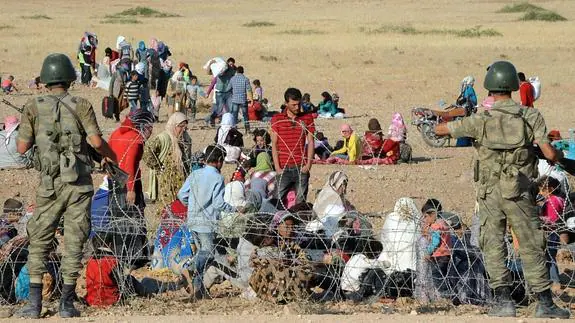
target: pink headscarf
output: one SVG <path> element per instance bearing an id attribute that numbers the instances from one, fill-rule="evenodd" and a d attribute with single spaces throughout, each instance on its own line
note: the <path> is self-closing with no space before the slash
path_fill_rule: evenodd
<path id="1" fill-rule="evenodd" d="M 9 141 L 10 137 L 12 133 L 16 130 L 20 123 L 18 118 L 15 116 L 6 116 L 4 120 L 4 129 L 6 133 L 6 145 Z"/>
<path id="2" fill-rule="evenodd" d="M 407 129 L 404 122 L 403 118 L 401 114 L 397 112 L 395 112 L 392 117 L 391 126 L 390 124 L 388 134 L 390 138 L 390 139 L 395 140 L 393 141 L 401 142 L 405 141 L 406 137 Z"/>

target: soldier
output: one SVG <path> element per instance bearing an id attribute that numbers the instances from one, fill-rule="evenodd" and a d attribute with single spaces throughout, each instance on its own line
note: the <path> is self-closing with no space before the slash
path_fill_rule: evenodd
<path id="1" fill-rule="evenodd" d="M 539 318 L 569 318 L 569 312 L 554 305 L 550 288 L 551 284 L 545 264 L 545 238 L 535 206 L 535 196 L 531 190 L 532 180 L 537 177 L 537 159 L 533 144 L 538 145 L 547 159 L 554 162 L 562 158 L 561 153 L 555 150 L 548 141 L 545 122 L 538 110 L 526 108 L 511 100 L 511 92 L 519 90 L 519 81 L 515 67 L 510 62 L 498 61 L 489 66 L 484 82 L 484 87 L 493 94 L 495 103 L 490 111 L 452 122 L 439 124 L 435 129 L 435 133 L 441 136 L 449 134 L 453 137 L 473 137 L 476 141 L 475 180 L 481 227 L 480 245 L 483 252 L 491 286 L 495 293 L 495 302 L 488 314 L 492 316 L 505 317 L 514 317 L 516 313 L 515 305 L 511 298 L 511 278 L 509 269 L 505 265 L 507 254 L 504 237 L 508 223 L 518 238 L 525 277 L 529 285 L 537 295 L 538 301 L 535 316 Z"/>
<path id="2" fill-rule="evenodd" d="M 35 211 L 27 226 L 27 230 L 30 240 L 28 262 L 30 278 L 30 291 L 28 304 L 17 314 L 21 317 L 39 318 L 42 307 L 42 274 L 47 271 L 44 264 L 55 235 L 56 227 L 64 214 L 65 248 L 62 263 L 63 288 L 59 308 L 60 316 L 64 318 L 80 316 L 80 312 L 73 305 L 77 277 L 82 267 L 81 263 L 83 247 L 90 231 L 90 218 L 91 198 L 94 193 L 91 172 L 93 163 L 89 151 L 88 143 L 104 158 L 104 162 L 115 161 L 116 157 L 102 136 L 91 104 L 85 99 L 71 96 L 67 91 L 71 84 L 76 78 L 76 73 L 69 58 L 63 54 L 51 54 L 44 59 L 40 77 L 42 82 L 50 91 L 49 95 L 41 96 L 27 102 L 22 113 L 22 119 L 17 143 L 18 151 L 25 152 L 35 144 L 34 166 L 40 173 L 40 183 L 37 190 Z"/>

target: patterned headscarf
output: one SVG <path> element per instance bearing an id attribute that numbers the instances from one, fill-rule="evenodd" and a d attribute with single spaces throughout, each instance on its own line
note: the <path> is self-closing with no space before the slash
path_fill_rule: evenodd
<path id="1" fill-rule="evenodd" d="M 398 142 L 402 142 L 405 141 L 407 130 L 403 118 L 401 114 L 397 112 L 395 112 L 392 117 L 392 120 L 390 125 L 389 128 L 388 134 L 390 138 L 391 139 Z"/>

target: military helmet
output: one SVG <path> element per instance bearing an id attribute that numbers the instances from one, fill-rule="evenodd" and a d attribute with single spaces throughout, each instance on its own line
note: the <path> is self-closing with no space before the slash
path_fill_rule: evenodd
<path id="1" fill-rule="evenodd" d="M 516 69 L 513 64 L 507 61 L 497 61 L 490 65 L 487 72 L 484 82 L 484 86 L 487 90 L 495 92 L 508 92 L 517 91 L 519 88 L 519 81 Z"/>
<path id="2" fill-rule="evenodd" d="M 77 79 L 76 72 L 68 56 L 58 53 L 47 55 L 47 57 L 44 60 L 41 71 L 40 75 L 40 79 L 42 83 L 47 85 L 61 83 L 71 83 Z"/>

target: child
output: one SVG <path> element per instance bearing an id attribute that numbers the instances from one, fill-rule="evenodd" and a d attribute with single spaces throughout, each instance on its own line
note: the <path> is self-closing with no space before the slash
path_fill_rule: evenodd
<path id="1" fill-rule="evenodd" d="M 429 203 L 431 200 L 423 206 L 425 207 L 422 210 L 424 214 L 424 226 L 427 228 L 426 233 L 430 242 L 425 250 L 426 256 L 425 258 L 431 267 L 432 278 L 435 286 L 442 297 L 449 298 L 451 291 L 446 277 L 451 253 L 452 244 L 449 227 L 445 220 L 439 217 L 438 214 L 441 203 Z"/>
<path id="2" fill-rule="evenodd" d="M 268 153 L 272 157 L 271 141 L 271 137 L 265 129 L 256 129 L 253 133 L 253 138 L 255 145 L 249 155 L 250 168 L 256 167 L 256 160 L 259 153 L 263 152 Z"/>
<path id="3" fill-rule="evenodd" d="M 261 101 L 264 99 L 263 94 L 263 89 L 261 86 L 260 80 L 259 79 L 255 79 L 253 82 L 254 88 L 254 95 L 253 100 L 256 101 Z"/>
<path id="4" fill-rule="evenodd" d="M 1 84 L 2 90 L 7 94 L 9 94 L 15 91 L 16 92 L 18 92 L 18 90 L 15 86 L 13 82 L 14 80 L 14 76 L 12 75 L 10 75 L 7 79 L 3 80 Z"/>
<path id="5" fill-rule="evenodd" d="M 303 112 L 316 112 L 317 108 L 311 102 L 311 97 L 309 93 L 305 93 L 302 98 L 302 100 L 301 107 Z"/>
<path id="6" fill-rule="evenodd" d="M 130 81 L 126 83 L 125 88 L 125 96 L 129 103 L 130 107 L 130 111 L 133 112 L 138 109 L 139 92 L 140 88 L 140 84 L 138 80 L 138 74 L 135 70 L 130 72 Z"/>
<path id="7" fill-rule="evenodd" d="M 317 132 L 315 142 L 315 153 L 320 160 L 326 160 L 330 156 L 332 149 L 333 148 L 329 145 L 328 138 L 324 136 L 323 132 Z"/>
<path id="8" fill-rule="evenodd" d="M 111 306 L 120 300 L 120 292 L 118 283 L 121 281 L 120 271 L 121 271 L 118 260 L 113 254 L 111 249 L 104 247 L 97 247 L 94 252 L 94 256 L 89 258 L 86 265 L 86 293 L 85 300 L 88 305 L 98 307 Z M 94 239 L 100 239 L 98 236 Z"/>
<path id="9" fill-rule="evenodd" d="M 153 111 L 155 118 L 155 122 L 159 122 L 159 113 L 161 105 L 162 99 L 158 90 L 155 90 L 152 96 L 151 95 L 151 99 Z"/>
<path id="10" fill-rule="evenodd" d="M 207 97 L 201 86 L 198 83 L 197 77 L 193 74 L 190 78 L 191 84 L 186 86 L 186 89 L 188 97 L 187 111 L 191 112 L 192 118 L 192 122 L 194 122 L 196 117 L 196 113 L 197 111 L 196 107 L 198 95 L 205 98 Z"/>
<path id="11" fill-rule="evenodd" d="M 540 213 L 540 217 L 543 223 L 543 226 L 547 236 L 546 261 L 547 267 L 549 271 L 550 278 L 553 283 L 553 290 L 560 288 L 559 275 L 556 258 L 560 243 L 560 238 L 557 231 L 558 227 L 558 222 L 560 222 L 564 211 L 565 201 L 561 196 L 560 188 L 560 182 L 552 177 L 544 176 L 538 181 L 539 193 L 539 203 L 541 206 Z"/>
<path id="12" fill-rule="evenodd" d="M 179 200 L 188 207 L 187 224 L 192 234 L 194 242 L 198 250 L 197 255 L 192 260 L 192 273 L 194 277 L 192 284 L 194 289 L 193 294 L 196 298 L 203 298 L 206 293 L 203 283 L 204 264 L 210 259 L 216 258 L 217 254 L 214 243 L 215 233 L 221 212 L 243 212 L 242 207 L 237 208 L 225 202 L 224 197 L 224 179 L 220 172 L 226 156 L 225 149 L 218 145 L 211 145 L 206 148 L 205 155 L 205 167 L 192 172 L 188 177 L 177 195 Z M 184 275 L 187 279 L 189 276 Z"/>

